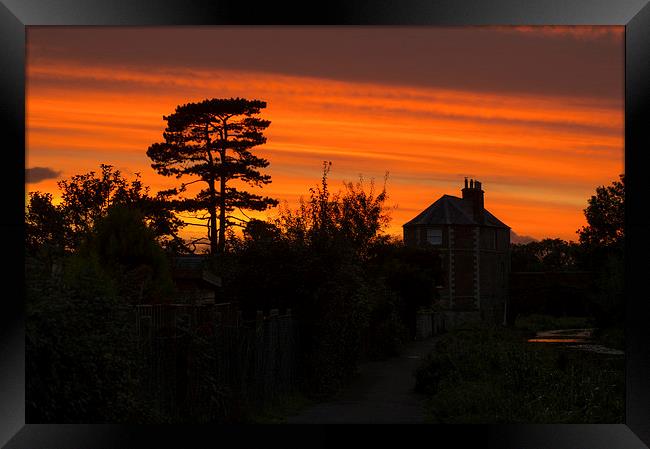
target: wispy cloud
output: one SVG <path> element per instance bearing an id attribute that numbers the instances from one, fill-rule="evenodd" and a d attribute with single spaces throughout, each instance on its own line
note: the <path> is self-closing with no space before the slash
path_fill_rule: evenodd
<path id="1" fill-rule="evenodd" d="M 611 97 L 618 85 L 623 85 L 623 56 L 622 27 L 496 27 L 423 27 L 338 27 L 126 27 L 29 27 L 27 35 L 29 65 L 57 62 L 79 67 L 99 66 L 110 69 L 133 68 L 154 73 L 172 73 L 183 67 L 199 70 L 216 71 L 231 70 L 328 79 L 348 82 L 436 88 L 505 93 Z"/>
<path id="2" fill-rule="evenodd" d="M 31 58 L 27 65 L 27 138 L 29 165 L 37 167 L 57 167 L 69 174 L 95 170 L 101 161 L 142 173 L 143 180 L 155 190 L 173 187 L 175 180 L 155 175 L 145 154 L 148 145 L 161 140 L 166 116 L 179 104 L 215 97 L 240 96 L 268 101 L 262 116 L 272 121 L 267 133 L 268 143 L 255 150 L 272 163 L 268 169 L 274 183 L 264 187 L 264 194 L 292 203 L 320 178 L 321 161 L 332 160 L 331 182 L 335 189 L 342 180 L 355 180 L 360 173 L 380 180 L 388 169 L 390 202 L 400 205 L 394 212 L 390 233 L 401 234 L 401 225 L 444 194 L 459 195 L 462 178 L 467 175 L 480 179 L 486 189 L 486 207 L 512 228 L 534 238 L 553 237 L 575 239 L 575 230 L 585 223 L 582 209 L 597 185 L 609 184 L 623 169 L 623 84 L 614 83 L 605 96 L 587 96 L 584 90 L 556 92 L 552 85 L 545 91 L 496 91 L 469 86 L 419 85 L 376 79 L 336 79 L 299 73 L 279 73 L 256 68 L 220 68 L 184 63 L 173 69 L 150 61 L 148 67 L 119 63 L 117 52 L 108 62 Z M 57 194 L 52 175 L 36 187 Z M 570 79 L 569 61 L 551 68 Z M 492 78 L 487 71 L 473 71 L 472 78 Z M 529 76 L 515 67 L 512 78 Z M 469 77 L 460 64 L 455 73 Z M 428 58 L 439 62 L 437 53 Z M 481 35 L 491 36 L 487 29 Z"/>
<path id="3" fill-rule="evenodd" d="M 560 26 L 548 25 L 543 26 L 512 26 L 498 27 L 499 31 L 524 33 L 530 36 L 535 35 L 545 37 L 543 36 L 559 37 L 557 38 L 570 37 L 579 40 L 587 41 L 600 40 L 610 40 L 616 42 L 622 42 L 625 30 L 624 26 L 604 26 L 582 25 L 569 26 L 565 25 Z"/>

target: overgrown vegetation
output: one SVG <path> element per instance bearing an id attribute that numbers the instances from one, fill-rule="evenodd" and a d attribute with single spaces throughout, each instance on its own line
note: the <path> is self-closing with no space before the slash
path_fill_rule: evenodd
<path id="1" fill-rule="evenodd" d="M 620 356 L 609 356 L 547 345 L 527 343 L 521 331 L 503 328 L 481 327 L 454 331 L 441 338 L 434 351 L 415 373 L 417 390 L 428 395 L 427 407 L 430 421 L 440 423 L 624 423 L 624 359 Z"/>
<path id="2" fill-rule="evenodd" d="M 275 219 L 269 222 L 250 221 L 241 239 L 233 240 L 230 252 L 218 261 L 218 271 L 223 274 L 226 296 L 239 302 L 245 314 L 250 316 L 258 309 L 291 308 L 299 319 L 300 326 L 302 391 L 312 398 L 324 398 L 337 392 L 346 380 L 352 376 L 361 357 L 380 358 L 398 354 L 401 345 L 409 338 L 409 326 L 414 317 L 417 304 L 431 301 L 435 278 L 438 274 L 435 264 L 426 265 L 434 257 L 426 250 L 407 249 L 399 242 L 391 240 L 381 234 L 389 219 L 386 206 L 387 195 L 385 187 L 377 193 L 373 182 L 344 183 L 342 191 L 331 192 L 327 177 L 331 166 L 326 162 L 320 185 L 310 188 L 308 197 L 294 210 L 284 207 Z"/>
<path id="3" fill-rule="evenodd" d="M 26 263 L 26 336 L 27 386 L 26 390 L 27 418 L 29 422 L 158 422 L 162 419 L 153 406 L 141 393 L 140 385 L 144 367 L 137 345 L 132 304 L 152 300 L 163 301 L 173 287 L 161 248 L 137 211 L 116 206 L 106 211 L 108 215 L 97 219 L 76 252 L 64 254 L 51 263 L 45 258 L 28 253 Z"/>

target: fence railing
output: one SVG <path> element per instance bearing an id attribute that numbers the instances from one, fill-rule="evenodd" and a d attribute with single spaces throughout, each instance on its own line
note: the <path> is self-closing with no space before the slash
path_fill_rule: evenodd
<path id="1" fill-rule="evenodd" d="M 243 321 L 241 312 L 231 303 L 212 305 L 195 305 L 177 304 L 136 306 L 136 325 L 145 369 L 143 390 L 161 412 L 175 420 L 191 420 L 195 422 L 217 421 L 237 418 L 240 413 L 272 403 L 278 396 L 291 392 L 296 382 L 297 327 L 289 309 L 283 315 L 273 308 L 266 316 L 259 310 L 254 320 Z"/>

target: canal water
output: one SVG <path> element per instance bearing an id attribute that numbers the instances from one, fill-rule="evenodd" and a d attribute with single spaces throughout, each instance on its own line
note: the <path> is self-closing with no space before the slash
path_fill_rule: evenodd
<path id="1" fill-rule="evenodd" d="M 614 355 L 624 355 L 623 351 L 607 347 L 593 343 L 592 338 L 594 329 L 562 329 L 558 330 L 550 330 L 537 332 L 536 337 L 528 339 L 529 343 L 561 344 L 570 349 L 580 350 L 603 354 Z"/>

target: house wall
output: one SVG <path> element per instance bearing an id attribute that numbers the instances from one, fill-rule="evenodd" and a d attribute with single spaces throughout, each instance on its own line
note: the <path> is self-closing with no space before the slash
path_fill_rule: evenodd
<path id="1" fill-rule="evenodd" d="M 450 295 L 454 295 L 450 290 L 450 284 L 453 290 L 453 279 L 449 277 L 453 272 L 453 260 L 450 259 L 449 248 L 450 241 L 453 241 L 453 233 L 447 225 L 434 226 L 419 225 L 415 226 L 403 227 L 403 239 L 406 246 L 416 247 L 427 245 L 426 235 L 427 229 L 432 228 L 442 230 L 442 243 L 432 247 L 438 250 L 441 263 L 441 268 L 445 274 L 440 285 L 438 287 L 439 300 L 445 307 L 449 306 Z"/>
<path id="2" fill-rule="evenodd" d="M 412 247 L 417 246 L 417 231 L 416 227 L 410 226 L 408 227 L 403 227 L 403 241 L 406 246 L 408 246 Z"/>
<path id="3" fill-rule="evenodd" d="M 452 247 L 452 256 L 454 263 L 454 289 L 455 293 L 452 299 L 451 309 L 456 310 L 472 310 L 476 308 L 476 301 L 478 282 L 476 275 L 477 263 L 476 257 L 477 253 L 477 241 L 476 237 L 477 227 L 473 226 L 453 226 L 454 239 L 454 243 Z"/>
<path id="4" fill-rule="evenodd" d="M 504 308 L 508 293 L 508 287 L 510 267 L 509 254 L 510 246 L 509 229 L 481 228 L 480 266 L 480 307 L 483 318 L 495 322 L 502 322 L 504 318 Z"/>
<path id="5" fill-rule="evenodd" d="M 442 245 L 436 245 L 435 248 L 440 249 L 444 249 L 449 247 L 449 227 L 446 225 L 432 225 L 430 226 L 422 225 L 403 227 L 403 240 L 406 246 L 424 246 L 427 242 L 427 229 L 438 229 L 442 230 Z"/>
<path id="6" fill-rule="evenodd" d="M 495 322 L 503 321 L 504 306 L 507 298 L 510 269 L 510 229 L 472 226 L 452 225 L 424 226 L 404 227 L 404 243 L 410 246 L 421 246 L 426 244 L 426 228 L 442 229 L 442 244 L 435 247 L 440 250 L 441 266 L 445 273 L 443 284 L 439 290 L 441 305 L 449 310 L 460 311 L 473 311 L 480 310 L 483 318 Z"/>

